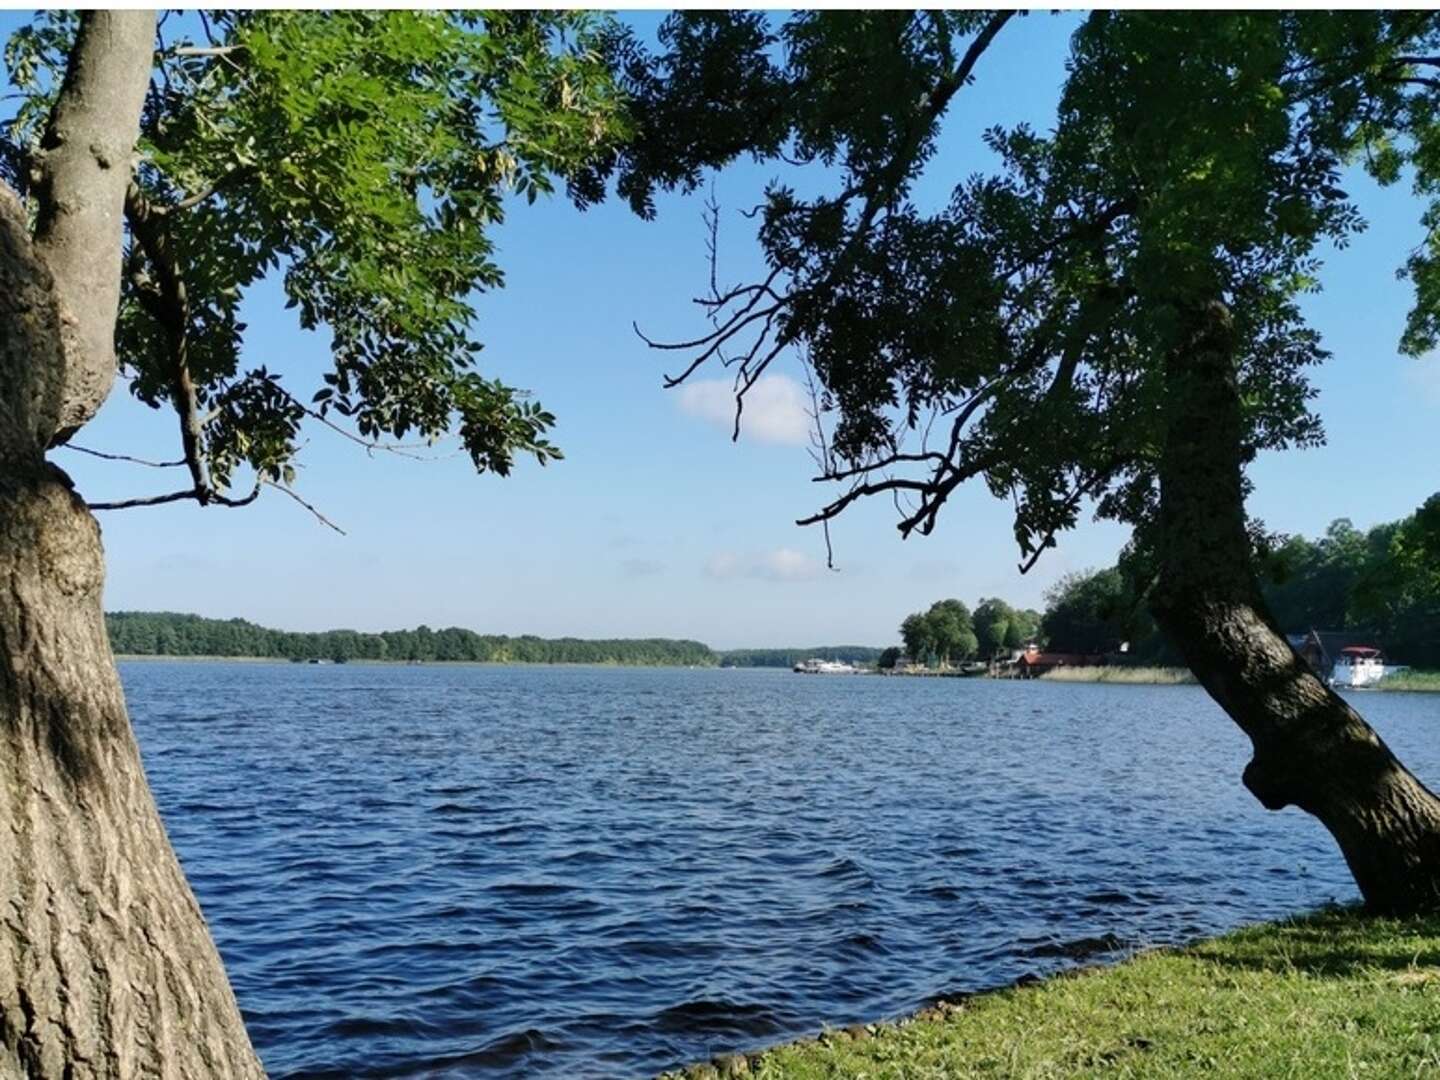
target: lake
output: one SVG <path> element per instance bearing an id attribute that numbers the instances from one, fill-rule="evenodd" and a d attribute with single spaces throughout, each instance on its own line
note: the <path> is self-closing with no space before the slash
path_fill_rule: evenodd
<path id="1" fill-rule="evenodd" d="M 836 1026 L 899 1015 L 932 1000 L 1152 944 L 1180 941 L 1356 895 L 1339 855 L 1323 829 L 1298 811 L 1267 813 L 1239 785 L 1249 743 L 1199 689 L 865 677 L 802 677 L 779 671 L 126 662 L 119 665 L 153 791 L 224 958 L 255 1045 L 272 1077 L 631 1077 Z M 1422 779 L 1440 781 L 1440 694 L 1356 694 L 1363 712 Z"/>

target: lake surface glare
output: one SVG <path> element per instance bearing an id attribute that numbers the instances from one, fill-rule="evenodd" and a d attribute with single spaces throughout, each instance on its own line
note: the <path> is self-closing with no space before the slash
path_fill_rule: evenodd
<path id="1" fill-rule="evenodd" d="M 1180 941 L 1356 895 L 1340 856 L 1320 826 L 1297 811 L 1267 813 L 1239 785 L 1249 743 L 1198 688 L 1018 683 L 982 680 L 796 676 L 776 671 L 122 662 L 121 672 L 148 773 L 168 829 L 223 955 L 254 1043 L 272 1077 L 632 1077 L 845 1024 L 901 1015 L 932 1000 L 1152 944 Z M 1422 780 L 1440 782 L 1440 694 L 1356 694 L 1361 710 Z"/>

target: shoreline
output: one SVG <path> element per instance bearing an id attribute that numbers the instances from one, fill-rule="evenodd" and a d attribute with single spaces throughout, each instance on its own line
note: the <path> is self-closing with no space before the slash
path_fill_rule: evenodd
<path id="1" fill-rule="evenodd" d="M 350 666 L 497 667 L 632 668 L 721 670 L 720 665 L 701 665 L 613 662 L 598 661 L 590 662 L 527 661 L 440 660 L 413 661 L 394 659 L 364 658 L 349 659 L 339 663 L 326 658 L 313 665 L 308 659 L 294 660 L 284 657 L 248 656 L 142 654 L 117 654 L 113 656 L 116 661 L 137 662 L 149 662 L 266 663 L 291 666 L 325 666 L 346 667 Z M 753 670 L 781 670 L 777 669 L 759 668 Z"/>
<path id="2" fill-rule="evenodd" d="M 1202 1072 L 1234 1077 L 1281 1075 L 1423 1075 L 1440 1064 L 1431 1032 L 1439 983 L 1440 916 L 1389 919 L 1368 916 L 1357 907 L 1336 907 L 1251 926 L 1180 946 L 1142 949 L 1122 958 L 932 1002 L 906 1017 L 832 1029 L 755 1051 L 731 1053 L 662 1073 L 662 1080 L 702 1080 L 738 1076 L 801 1080 L 837 1077 L 1126 1075 L 1158 1078 Z"/>
<path id="3" fill-rule="evenodd" d="M 1129 686 L 1198 686 L 1194 675 L 1184 668 L 1095 666 L 1056 669 L 1034 679 L 1027 679 L 954 671 L 861 671 L 857 674 L 878 675 L 893 678 L 956 678 L 1006 682 L 1042 682 L 1056 684 Z M 325 658 L 314 666 L 523 667 L 530 668 L 607 668 L 690 670 L 746 670 L 788 672 L 788 668 L 764 666 L 743 667 L 736 665 L 635 663 L 615 661 L 572 662 L 536 661 L 426 660 L 422 661 L 370 658 L 356 658 L 339 663 Z M 116 662 L 229 663 L 311 666 L 309 659 L 296 661 L 285 657 L 145 654 L 115 653 Z M 1426 671 L 1419 679 L 1401 676 L 1391 685 L 1385 680 L 1373 685 L 1353 688 L 1354 692 L 1419 693 L 1440 693 L 1440 674 L 1431 679 Z"/>

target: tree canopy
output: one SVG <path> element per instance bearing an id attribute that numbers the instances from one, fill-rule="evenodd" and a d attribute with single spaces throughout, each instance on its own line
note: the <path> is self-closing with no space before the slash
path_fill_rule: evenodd
<path id="1" fill-rule="evenodd" d="M 956 599 L 945 599 L 934 603 L 926 612 L 908 615 L 900 626 L 900 634 L 909 655 L 918 661 L 945 665 L 966 660 L 976 653 L 977 640 L 969 610 L 964 603 Z"/>
<path id="2" fill-rule="evenodd" d="M 524 392 L 478 372 L 472 294 L 502 285 L 490 233 L 504 218 L 504 195 L 515 191 L 533 199 L 564 184 L 581 204 L 599 196 L 591 170 L 628 130 L 606 45 L 614 26 L 604 17 L 572 12 L 271 11 L 178 14 L 162 18 L 125 214 L 127 228 L 117 340 L 118 364 L 136 398 L 176 414 L 188 487 L 161 497 L 233 504 L 255 498 L 264 483 L 289 487 L 303 425 L 327 423 L 359 442 L 457 435 L 477 468 L 506 474 L 521 453 L 544 463 L 560 454 L 545 436 L 555 418 Z M 78 23 L 74 12 L 47 12 L 12 36 L 5 54 L 19 102 L 0 142 L 2 177 L 33 203 L 35 170 Z M 240 306 L 247 289 L 273 272 L 304 329 L 329 333 L 333 364 L 306 385 L 245 354 Z M 64 420 L 61 441 L 98 407 L 98 399 Z"/>
<path id="3" fill-rule="evenodd" d="M 992 657 L 1008 651 L 1022 648 L 1036 638 L 1040 630 L 1040 615 L 1030 609 L 1018 610 L 997 597 L 979 600 L 972 617 L 978 650 L 981 656 Z"/>
<path id="4" fill-rule="evenodd" d="M 1340 177 L 1355 162 L 1388 184 L 1408 169 L 1435 217 L 1437 83 L 1426 75 L 1438 23 L 1431 13 L 1093 12 L 1078 29 L 1054 131 L 991 128 L 985 139 L 1001 163 L 992 173 L 956 179 L 949 204 L 925 209 L 911 196 L 918 178 L 946 165 L 934 155 L 941 117 L 983 71 L 987 48 L 1019 15 L 1011 12 L 805 12 L 779 17 L 751 12 L 676 13 L 664 23 L 661 51 L 626 69 L 638 138 L 620 154 L 621 187 L 643 213 L 654 186 L 696 186 L 708 161 L 741 155 L 831 168 L 806 194 L 779 181 L 768 189 L 756 232 L 769 268 L 764 278 L 708 296 L 714 327 L 691 352 L 694 367 L 722 358 L 734 366 L 739 399 L 786 350 L 799 349 L 817 377 L 828 428 L 821 475 L 841 491 L 807 522 L 825 521 L 867 495 L 896 496 L 902 533 L 930 532 L 951 492 L 973 478 L 1015 505 L 1015 534 L 1026 567 L 1091 505 L 1100 516 L 1135 525 L 1144 544 L 1157 509 L 1163 358 L 1185 334 L 1198 307 L 1219 297 L 1228 309 L 1237 365 L 1242 462 L 1262 450 L 1316 444 L 1323 436 L 1307 374 L 1326 354 L 1296 305 L 1316 285 L 1322 244 L 1343 244 L 1364 222 Z M 1429 348 L 1440 325 L 1440 242 L 1433 237 L 1405 263 L 1417 296 L 1402 346 L 1415 354 Z M 721 80 L 728 86 L 723 110 L 709 104 Z"/>

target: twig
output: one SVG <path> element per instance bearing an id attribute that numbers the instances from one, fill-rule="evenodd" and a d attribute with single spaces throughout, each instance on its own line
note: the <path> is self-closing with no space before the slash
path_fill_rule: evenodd
<path id="1" fill-rule="evenodd" d="M 282 492 L 298 503 L 307 510 L 320 522 L 341 535 L 347 535 L 345 531 L 328 518 L 313 505 L 300 496 L 288 486 L 273 480 L 266 479 L 262 481 L 266 486 L 272 487 Z"/>
<path id="2" fill-rule="evenodd" d="M 103 452 L 71 443 L 63 443 L 61 447 L 106 460 L 121 461 L 157 468 L 185 467 L 187 463 L 183 460 L 156 462 L 128 455 Z"/>
<path id="3" fill-rule="evenodd" d="M 182 58 L 227 57 L 236 52 L 245 50 L 245 46 L 241 44 L 224 46 L 178 46 L 170 50 L 169 54 L 176 57 Z"/>

